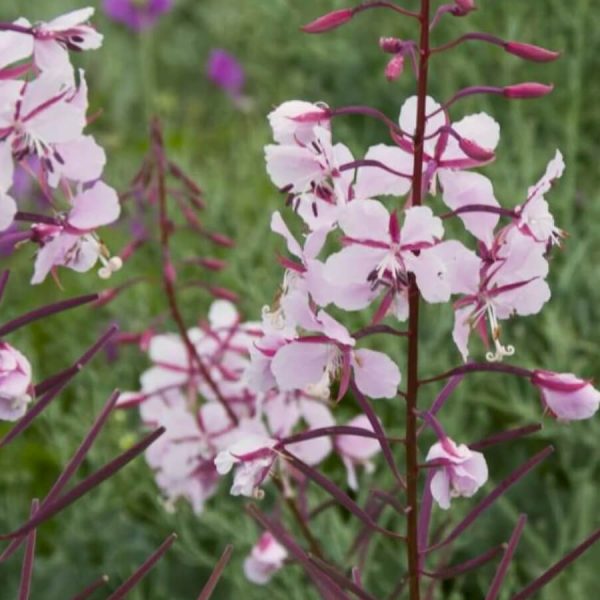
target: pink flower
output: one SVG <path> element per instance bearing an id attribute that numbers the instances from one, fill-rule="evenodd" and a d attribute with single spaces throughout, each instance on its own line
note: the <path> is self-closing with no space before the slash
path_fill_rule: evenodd
<path id="1" fill-rule="evenodd" d="M 34 55 L 36 66 L 43 71 L 57 71 L 70 72 L 71 68 L 68 50 L 77 51 L 98 49 L 102 45 L 103 36 L 87 23 L 96 10 L 91 7 L 81 9 L 76 10 L 56 18 L 46 23 L 37 24 L 32 28 L 35 40 Z"/>
<path id="2" fill-rule="evenodd" d="M 349 487 L 354 490 L 358 490 L 358 482 L 356 472 L 356 466 L 362 466 L 367 473 L 372 473 L 375 467 L 371 460 L 381 449 L 378 439 L 348 435 L 341 435 L 336 437 L 335 442 L 335 448 L 342 458 L 347 471 L 347 479 Z M 349 421 L 346 425 L 349 426 L 374 431 L 369 419 L 366 415 L 359 415 Z"/>
<path id="3" fill-rule="evenodd" d="M 85 82 L 82 78 L 79 89 L 68 83 L 60 73 L 47 72 L 30 82 L 13 81 L 7 82 L 0 89 L 4 95 L 3 101 L 0 105 L 0 165 L 4 168 L 0 174 L 0 190 L 7 191 L 12 184 L 14 167 L 12 159 L 19 161 L 29 155 L 39 158 L 43 171 L 50 176 L 48 181 L 55 187 L 58 183 L 58 178 L 50 177 L 56 171 L 61 172 L 65 166 L 66 160 L 61 156 L 60 149 L 73 142 L 82 140 L 82 133 L 86 123 Z M 77 164 L 80 160 L 85 164 L 88 158 L 86 154 L 95 150 L 80 146 L 72 158 L 75 165 L 71 166 L 71 173 L 77 170 Z M 93 172 L 96 179 L 100 173 Z"/>
<path id="4" fill-rule="evenodd" d="M 328 258 L 325 264 L 324 276 L 327 281 L 339 288 L 347 288 L 347 294 L 338 293 L 329 299 L 344 310 L 357 310 L 365 307 L 383 292 L 382 306 L 389 307 L 398 319 L 405 320 L 408 310 L 407 293 L 410 273 L 414 274 L 420 291 L 427 302 L 446 302 L 454 288 L 455 271 L 464 253 L 469 252 L 458 242 L 438 243 L 444 232 L 441 220 L 433 215 L 430 207 L 413 207 L 404 211 L 404 225 L 400 228 L 396 212 L 389 214 L 382 204 L 373 200 L 354 201 L 340 214 L 339 225 L 344 235 L 344 248 Z"/>
<path id="5" fill-rule="evenodd" d="M 523 316 L 536 314 L 550 298 L 550 290 L 545 278 L 548 272 L 548 265 L 545 255 L 545 248 L 529 236 L 524 235 L 515 227 L 509 226 L 499 232 L 490 250 L 481 245 L 482 258 L 478 259 L 473 253 L 464 256 L 460 276 L 460 292 L 467 294 L 455 303 L 455 322 L 452 336 L 466 362 L 468 355 L 468 342 L 471 331 L 476 330 L 487 345 L 488 339 L 486 319 L 490 329 L 495 348 L 495 352 L 488 352 L 487 359 L 491 361 L 497 361 L 514 353 L 514 347 L 501 345 L 499 320 L 507 319 L 516 314 Z"/>
<path id="6" fill-rule="evenodd" d="M 556 373 L 549 371 L 537 370 L 532 377 L 532 383 L 537 386 L 540 391 L 543 405 L 560 421 L 582 420 L 592 417 L 597 411 L 600 405 L 600 392 L 593 387 L 589 381 L 583 380 L 570 373 Z"/>
<path id="7" fill-rule="evenodd" d="M 99 277 L 106 278 L 121 268 L 122 262 L 118 257 L 110 257 L 106 248 L 94 233 L 95 228 L 115 222 L 120 213 L 120 205 L 117 193 L 101 181 L 80 192 L 71 202 L 72 208 L 59 225 L 38 224 L 34 226 L 35 239 L 41 246 L 37 254 L 34 267 L 33 284 L 41 283 L 52 269 L 57 266 L 64 266 L 79 272 L 84 272 L 91 269 L 99 259 L 104 266 L 99 270 Z"/>
<path id="8" fill-rule="evenodd" d="M 258 542 L 252 549 L 251 554 L 244 560 L 244 572 L 248 580 L 256 584 L 263 585 L 267 584 L 275 573 L 283 566 L 288 554 L 286 550 L 269 532 L 263 533 Z"/>
<path id="9" fill-rule="evenodd" d="M 277 442 L 263 435 L 252 433 L 246 433 L 240 432 L 240 439 L 218 454 L 214 461 L 217 471 L 221 475 L 229 473 L 235 465 L 234 480 L 230 492 L 234 496 L 242 495 L 253 498 L 260 498 L 265 493 L 259 488 L 268 476 L 277 455 L 273 449 Z"/>
<path id="10" fill-rule="evenodd" d="M 327 105 L 320 103 L 316 104 L 297 100 L 284 102 L 267 116 L 272 129 L 274 141 L 282 145 L 290 145 L 297 144 L 305 146 L 311 143 L 315 137 L 314 131 L 317 126 L 329 129 L 330 123 Z"/>
<path id="11" fill-rule="evenodd" d="M 230 429 L 229 419 L 222 406 L 216 403 L 207 403 L 201 407 L 196 418 L 190 409 L 187 399 L 175 389 L 152 397 L 140 406 L 143 422 L 152 427 L 164 426 L 167 432 L 146 451 L 146 460 L 155 473 L 156 481 L 165 496 L 167 510 L 173 510 L 179 497 L 189 501 L 194 511 L 198 514 L 202 512 L 206 500 L 213 496 L 217 489 L 219 477 L 214 465 L 214 459 L 218 451 L 221 438 L 227 435 Z"/>
<path id="12" fill-rule="evenodd" d="M 445 437 L 431 447 L 426 458 L 426 462 L 436 462 L 436 471 L 431 481 L 431 491 L 433 497 L 441 508 L 445 510 L 449 508 L 451 499 L 455 497 L 472 497 L 488 479 L 488 468 L 483 454 L 471 450 L 464 444 L 456 445 L 454 441 L 449 438 Z"/>
<path id="13" fill-rule="evenodd" d="M 23 354 L 5 342 L 0 342 L 0 420 L 15 421 L 19 419 L 25 414 L 27 406 L 31 401 L 32 397 L 31 367 L 29 362 Z"/>
<path id="14" fill-rule="evenodd" d="M 340 171 L 340 167 L 346 163 L 351 163 L 353 159 L 351 152 L 346 146 L 340 143 L 333 145 L 331 131 L 327 128 L 315 125 L 312 129 L 313 139 L 308 143 L 301 143 L 297 140 L 293 143 L 287 144 L 269 145 L 265 147 L 265 154 L 268 174 L 277 187 L 289 194 L 291 203 L 312 230 L 334 224 L 338 208 L 349 201 L 354 174 L 353 170 Z"/>
<path id="15" fill-rule="evenodd" d="M 555 226 L 554 220 L 544 196 L 564 172 L 565 166 L 562 154 L 557 150 L 554 158 L 550 161 L 542 178 L 533 186 L 529 189 L 527 198 L 523 204 L 515 209 L 518 215 L 516 222 L 517 227 L 525 234 L 530 236 L 537 241 L 545 245 L 552 244 L 559 244 L 564 233 Z"/>
<path id="16" fill-rule="evenodd" d="M 335 420 L 329 408 L 323 401 L 300 392 L 272 392 L 264 401 L 262 406 L 272 437 L 282 439 L 290 435 L 299 424 L 303 423 L 310 429 L 335 426 Z M 323 461 L 330 453 L 333 447 L 331 440 L 328 436 L 321 437 L 286 445 L 287 450 L 304 462 L 310 465 L 316 465 Z"/>

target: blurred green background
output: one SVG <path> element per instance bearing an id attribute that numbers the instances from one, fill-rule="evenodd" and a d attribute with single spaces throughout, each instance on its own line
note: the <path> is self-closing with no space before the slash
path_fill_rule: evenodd
<path id="1" fill-rule="evenodd" d="M 100 9 L 94 21 L 106 37 L 102 50 L 75 58 L 86 68 L 90 92 L 90 113 L 103 108 L 103 116 L 90 128 L 108 151 L 107 181 L 122 190 L 147 149 L 147 119 L 154 113 L 163 119 L 169 152 L 201 182 L 209 207 L 205 222 L 238 240 L 228 272 L 217 280 L 240 293 L 243 314 L 256 319 L 263 304 L 270 302 L 282 273 L 274 258 L 282 243 L 269 234 L 269 214 L 283 202 L 264 171 L 263 146 L 270 140 L 265 115 L 285 99 L 323 100 L 331 105 L 370 104 L 395 118 L 404 99 L 414 92 L 409 71 L 394 85 L 382 77 L 386 59 L 376 46 L 379 35 L 411 37 L 411 25 L 382 11 L 369 12 L 328 36 L 312 37 L 301 34 L 297 27 L 323 13 L 346 5 L 336 0 L 175 0 L 175 7 L 153 30 L 139 35 L 107 20 Z M 597 164 L 600 136 L 600 37 L 597 26 L 600 8 L 594 0 L 479 1 L 480 10 L 467 19 L 447 19 L 434 35 L 440 43 L 471 29 L 563 50 L 562 60 L 547 66 L 524 63 L 491 46 L 467 44 L 433 61 L 430 92 L 438 99 L 448 98 L 456 89 L 473 84 L 501 85 L 533 79 L 556 84 L 555 93 L 537 102 L 513 102 L 479 96 L 454 106 L 453 117 L 485 109 L 501 123 L 503 133 L 496 163 L 484 170 L 493 179 L 498 199 L 510 206 L 518 203 L 559 146 L 565 155 L 568 170 L 549 198 L 559 225 L 571 233 L 562 251 L 554 252 L 550 279 L 554 297 L 540 315 L 508 323 L 503 336 L 516 346 L 518 363 L 599 378 L 600 319 L 600 199 Z M 174 515 L 164 511 L 150 471 L 142 458 L 40 529 L 32 599 L 66 599 L 104 572 L 116 586 L 173 530 L 180 536 L 176 545 L 130 599 L 194 599 L 226 543 L 235 543 L 235 555 L 214 597 L 299 600 L 315 597 L 297 567 L 287 568 L 266 589 L 247 583 L 240 566 L 258 531 L 243 512 L 244 501 L 227 496 L 227 481 L 202 515 L 196 516 L 182 503 Z M 529 521 L 506 583 L 506 598 L 600 525 L 597 507 L 600 420 L 559 426 L 546 418 L 544 430 L 530 439 L 488 451 L 492 481 L 497 481 L 551 440 L 556 454 L 498 502 L 456 545 L 452 562 L 460 562 L 507 538 L 520 512 L 528 512 Z M 134 389 L 146 359 L 128 351 L 113 365 L 98 357 L 20 440 L 0 454 L 0 530 L 6 531 L 26 519 L 29 498 L 45 493 L 113 388 Z M 85 308 L 30 326 L 8 339 L 32 359 L 37 381 L 67 365 L 113 320 L 130 330 L 139 330 L 163 307 L 161 294 L 140 285 L 94 316 Z M 476 376 L 463 383 L 441 416 L 448 431 L 456 440 L 472 441 L 498 430 L 539 419 L 541 410 L 535 390 L 509 378 Z M 3 320 L 41 303 L 103 287 L 93 272 L 83 276 L 63 275 L 64 294 L 50 280 L 35 290 L 30 287 L 31 250 L 25 248 L 17 258 L 3 310 Z M 430 375 L 455 365 L 460 357 L 450 342 L 451 308 L 427 308 L 423 322 L 422 372 Z M 204 76 L 209 50 L 218 47 L 235 54 L 245 66 L 251 108 L 243 113 Z M 538 595 L 546 600 L 593 598 L 600 592 L 596 568 L 600 555 L 600 544 Z M 386 540 L 376 541 L 364 582 L 377 598 L 385 598 L 403 572 L 403 547 Z M 135 440 L 140 430 L 136 414 L 116 414 L 97 442 L 81 474 L 101 465 Z M 46 19 L 83 5 L 76 0 L 3 0 L 0 18 Z M 328 555 L 340 560 L 357 527 L 347 514 L 328 511 L 317 521 Z M 386 131 L 376 123 L 355 117 L 335 123 L 335 135 L 358 155 L 373 143 L 385 141 Z M 438 588 L 435 599 L 482 599 L 494 565 Z M 116 277 L 118 283 L 133 275 L 156 273 L 158 249 L 148 247 Z M 16 598 L 19 560 L 0 565 L 0 598 Z M 391 434 L 403 432 L 402 405 L 386 401 L 378 405 Z M 182 298 L 189 323 L 204 315 L 210 299 L 192 292 Z M 178 249 L 186 256 L 207 252 L 203 241 L 188 238 Z M 361 501 L 369 485 L 386 486 L 382 459 L 374 478 L 365 480 Z M 335 459 L 325 466 L 340 484 L 343 476 Z M 466 512 L 471 501 L 456 502 L 452 515 Z M 126 232 L 108 234 L 117 248 Z M 434 397 L 434 387 L 422 395 L 425 406 Z M 403 349 L 393 348 L 396 357 L 404 361 Z"/>

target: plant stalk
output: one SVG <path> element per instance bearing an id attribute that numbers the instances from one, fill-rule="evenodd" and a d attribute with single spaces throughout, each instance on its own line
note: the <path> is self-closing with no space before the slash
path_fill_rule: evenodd
<path id="1" fill-rule="evenodd" d="M 418 539 L 418 477 L 419 473 L 417 437 L 417 406 L 419 382 L 418 369 L 419 347 L 419 309 L 420 299 L 414 276 L 411 273 L 409 291 L 409 326 L 406 407 L 406 443 L 407 523 L 407 551 L 409 600 L 420 600 L 420 573 Z M 418 80 L 417 103 L 417 119 L 413 142 L 414 152 L 412 198 L 412 206 L 422 205 L 423 195 L 423 169 L 424 141 L 426 121 L 426 100 L 428 88 L 428 65 L 430 53 L 429 36 L 430 0 L 421 0 Z"/>

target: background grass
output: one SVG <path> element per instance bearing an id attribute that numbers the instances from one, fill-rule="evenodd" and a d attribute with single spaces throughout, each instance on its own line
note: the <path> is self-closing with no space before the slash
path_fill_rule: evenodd
<path id="1" fill-rule="evenodd" d="M 300 24 L 346 3 L 335 0 L 175 0 L 175 8 L 152 32 L 138 36 L 98 15 L 95 21 L 106 37 L 102 51 L 76 58 L 87 69 L 92 111 L 102 107 L 104 115 L 92 128 L 109 153 L 108 180 L 117 187 L 125 186 L 146 149 L 146 118 L 158 113 L 164 121 L 169 151 L 202 183 L 209 205 L 206 223 L 238 239 L 230 268 L 221 280 L 241 295 L 241 310 L 252 319 L 271 298 L 282 273 L 273 256 L 282 245 L 268 232 L 269 212 L 283 203 L 264 172 L 263 147 L 270 140 L 265 118 L 272 106 L 291 98 L 326 101 L 329 105 L 370 104 L 394 117 L 414 86 L 409 75 L 390 86 L 381 75 L 386 61 L 376 46 L 379 35 L 411 36 L 411 27 L 385 13 L 372 12 L 326 37 L 307 37 L 297 32 Z M 486 169 L 503 204 L 516 205 L 559 146 L 565 155 L 568 171 L 549 199 L 559 224 L 571 233 L 564 250 L 554 254 L 551 277 L 553 299 L 540 315 L 508 323 L 504 335 L 517 347 L 519 363 L 599 378 L 600 257 L 597 155 L 600 136 L 600 36 L 595 25 L 600 13 L 593 0 L 556 0 L 480 2 L 481 9 L 468 19 L 448 19 L 435 35 L 441 43 L 464 31 L 479 30 L 563 50 L 564 58 L 548 67 L 523 63 L 493 47 L 466 45 L 433 62 L 431 95 L 443 99 L 467 84 L 499 85 L 528 80 L 552 81 L 556 92 L 539 102 L 509 102 L 495 98 L 475 98 L 456 106 L 453 116 L 486 109 L 501 123 L 503 134 L 496 163 Z M 313 597 L 297 566 L 284 570 L 266 590 L 247 583 L 241 572 L 241 564 L 258 531 L 244 514 L 243 503 L 226 495 L 227 483 L 201 516 L 196 516 L 182 503 L 174 515 L 164 512 L 151 473 L 141 459 L 41 529 L 32 598 L 64 599 L 104 572 L 116 583 L 124 578 L 174 529 L 181 536 L 175 547 L 131 599 L 194 599 L 226 542 L 234 542 L 236 553 L 214 597 L 299 600 Z M 559 426 L 547 420 L 543 431 L 531 439 L 488 452 L 494 482 L 550 441 L 557 447 L 554 456 L 507 495 L 457 544 L 454 560 L 461 561 L 507 538 L 519 512 L 528 512 L 529 522 L 508 579 L 507 590 L 516 590 L 600 524 L 597 508 L 600 421 Z M 113 388 L 135 389 L 145 359 L 129 351 L 114 365 L 99 357 L 17 443 L 0 454 L 0 530 L 6 530 L 25 519 L 29 498 L 44 494 Z M 92 314 L 84 308 L 28 327 L 9 338 L 32 359 L 38 380 L 65 366 L 113 320 L 135 331 L 162 309 L 162 298 L 150 288 L 136 287 L 108 308 Z M 474 376 L 463 383 L 442 416 L 449 433 L 458 440 L 475 440 L 491 432 L 540 418 L 536 392 L 518 381 L 492 376 Z M 20 252 L 3 310 L 4 320 L 42 302 L 101 288 L 93 272 L 81 277 L 63 276 L 64 294 L 50 280 L 37 289 L 29 288 L 30 250 Z M 212 47 L 222 47 L 237 55 L 246 67 L 252 110 L 242 113 L 204 77 L 204 65 Z M 459 357 L 449 341 L 451 308 L 427 308 L 423 322 L 422 371 L 432 374 L 456 364 Z M 599 545 L 538 596 L 547 600 L 596 597 Z M 385 597 L 402 572 L 403 550 L 399 545 L 378 539 L 365 582 L 377 597 Z M 116 414 L 98 441 L 83 471 L 94 469 L 131 443 L 139 429 L 136 416 Z M 36 21 L 82 5 L 74 0 L 4 0 L 0 14 L 6 20 L 22 14 Z M 329 512 L 318 520 L 328 554 L 340 560 L 357 526 L 345 514 Z M 359 154 L 370 144 L 383 140 L 387 132 L 374 122 L 353 118 L 335 123 L 336 136 Z M 437 597 L 481 599 L 494 570 L 492 566 L 460 581 L 446 583 Z M 157 251 L 150 247 L 120 274 L 117 281 L 156 269 Z M 1 598 L 14 598 L 19 572 L 18 559 L 0 566 Z M 393 402 L 378 403 L 391 432 L 402 432 L 402 407 Z M 203 315 L 210 299 L 192 293 L 183 298 L 190 323 Z M 179 247 L 184 256 L 206 251 L 201 240 L 187 239 Z M 376 478 L 363 486 L 387 484 L 381 460 Z M 333 459 L 325 467 L 341 482 L 339 466 Z M 452 512 L 458 515 L 468 509 L 470 501 L 461 501 Z M 433 388 L 422 395 L 425 405 L 435 396 Z M 117 247 L 125 232 L 112 233 Z M 399 360 L 404 360 L 401 348 L 393 348 Z M 339 410 L 352 411 L 350 402 Z"/>

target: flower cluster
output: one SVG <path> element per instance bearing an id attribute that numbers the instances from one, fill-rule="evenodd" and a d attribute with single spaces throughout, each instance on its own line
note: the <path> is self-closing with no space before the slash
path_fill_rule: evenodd
<path id="1" fill-rule="evenodd" d="M 272 475 L 290 491 L 304 479 L 292 462 L 298 460 L 310 466 L 317 466 L 334 451 L 339 455 L 347 469 L 349 486 L 356 489 L 358 485 L 356 468 L 361 465 L 369 471 L 373 469 L 371 460 L 380 448 L 370 423 L 364 415 L 356 417 L 338 431 L 348 433 L 337 435 L 336 423 L 327 395 L 297 388 L 257 390 L 253 382 L 258 377 L 250 358 L 261 339 L 261 324 L 241 321 L 234 304 L 225 300 L 216 300 L 211 306 L 207 322 L 187 331 L 197 353 L 191 356 L 181 338 L 175 334 L 152 335 L 147 344 L 152 366 L 141 375 L 141 391 L 122 394 L 119 404 L 122 408 L 138 406 L 143 423 L 153 428 L 164 426 L 167 432 L 147 452 L 146 456 L 166 500 L 166 506 L 172 509 L 179 497 L 189 501 L 196 513 L 201 513 L 205 502 L 217 491 L 219 476 L 234 471 L 231 494 L 259 498 L 263 495 L 261 485 Z M 246 565 L 252 580 L 266 580 L 273 564 L 281 562 L 281 549 L 270 541 L 260 541 Z M 353 437 L 354 430 L 368 437 Z"/>
<path id="2" fill-rule="evenodd" d="M 102 264 L 98 274 L 105 279 L 121 267 L 121 261 L 116 257 L 112 257 L 96 233 L 97 228 L 114 222 L 119 217 L 120 207 L 117 192 L 100 180 L 106 160 L 104 151 L 84 129 L 87 123 L 88 93 L 84 70 L 75 70 L 70 61 L 70 53 L 96 49 L 101 46 L 102 36 L 88 22 L 94 12 L 94 8 L 85 8 L 66 14 L 46 23 L 31 24 L 24 18 L 0 26 L 0 86 L 2 98 L 0 105 L 0 231 L 6 231 L 0 239 L 3 245 L 29 240 L 38 246 L 32 283 L 40 283 L 60 265 L 81 272 L 90 270 L 98 261 Z M 19 211 L 11 192 L 15 176 L 15 164 L 25 170 L 39 185 L 43 195 L 43 204 L 50 214 L 41 214 Z M 31 223 L 29 229 L 21 231 L 11 226 L 14 221 Z"/>
<path id="3" fill-rule="evenodd" d="M 500 322 L 516 315 L 536 315 L 551 296 L 547 281 L 549 252 L 565 235 L 555 224 L 545 196 L 565 170 L 562 155 L 558 150 L 540 180 L 528 189 L 518 206 L 501 208 L 489 178 L 472 170 L 493 161 L 500 136 L 500 127 L 487 113 L 471 114 L 453 123 L 446 108 L 427 96 L 420 185 L 424 193 L 438 195 L 450 211 L 436 216 L 430 206 L 414 205 L 413 172 L 417 96 L 405 101 L 396 124 L 367 107 L 349 109 L 386 120 L 394 145 L 378 144 L 367 149 L 363 158 L 356 160 L 345 145 L 333 142 L 331 121 L 347 109 L 334 110 L 322 103 L 287 101 L 269 115 L 275 143 L 265 148 L 267 170 L 274 184 L 287 196 L 287 203 L 303 221 L 304 230 L 300 242 L 291 232 L 278 211 L 272 215 L 271 230 L 283 237 L 290 256 L 281 259 L 286 273 L 274 307 L 263 310 L 262 336 L 253 347 L 250 381 L 256 390 L 300 391 L 328 400 L 336 387 L 338 400 L 344 396 L 353 377 L 360 392 L 371 399 L 396 397 L 401 378 L 399 368 L 386 354 L 357 346 L 357 341 L 343 324 L 330 314 L 331 310 L 354 311 L 369 309 L 372 327 L 386 320 L 407 321 L 412 280 L 421 298 L 428 303 L 453 303 L 455 322 L 452 337 L 465 362 L 469 357 L 469 337 L 475 332 L 487 348 L 486 359 L 495 363 L 514 353 L 514 346 L 502 344 Z M 442 435 L 427 457 L 439 468 L 431 483 L 434 498 L 445 509 L 453 496 L 471 496 L 488 479 L 484 457 Z M 542 390 L 543 406 L 560 420 L 587 418 L 598 410 L 598 392 L 574 376 L 539 371 L 526 374 Z M 475 240 L 474 251 L 458 240 L 444 238 L 444 220 L 457 216 Z M 403 210 L 386 208 L 388 196 L 407 196 Z"/>

